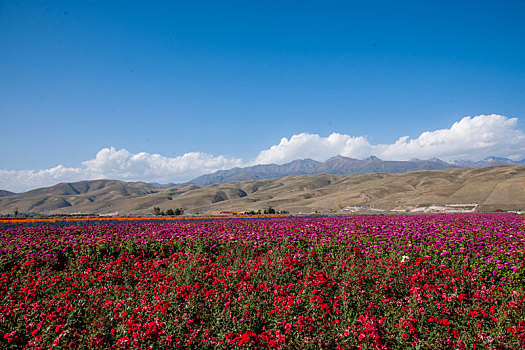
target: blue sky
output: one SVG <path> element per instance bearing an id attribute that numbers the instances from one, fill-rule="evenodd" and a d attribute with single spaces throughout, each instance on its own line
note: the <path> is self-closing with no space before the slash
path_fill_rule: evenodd
<path id="1" fill-rule="evenodd" d="M 100 177 L 153 181 L 183 181 L 202 173 L 232 166 L 269 162 L 284 162 L 299 156 L 323 160 L 336 153 L 360 157 L 372 151 L 390 159 L 437 156 L 444 159 L 473 158 L 495 155 L 525 158 L 522 118 L 525 114 L 525 1 L 478 2 L 470 1 L 359 1 L 212 1 L 208 2 L 94 1 L 1 1 L 0 6 L 0 176 L 0 189 L 22 190 L 63 181 Z M 436 131 L 452 129 L 457 124 L 455 135 L 479 135 L 480 130 L 500 130 L 477 146 L 450 149 L 453 140 Z M 408 147 L 401 153 L 385 150 L 405 135 L 421 144 L 424 132 L 431 132 L 433 144 L 448 144 L 443 148 Z"/>

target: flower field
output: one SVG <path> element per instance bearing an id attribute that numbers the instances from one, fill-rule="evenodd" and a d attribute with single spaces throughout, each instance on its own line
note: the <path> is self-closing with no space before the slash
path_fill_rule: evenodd
<path id="1" fill-rule="evenodd" d="M 0 227 L 0 349 L 50 349 L 75 348 L 125 349 L 130 348 L 153 349 L 175 348 L 214 349 L 246 348 L 307 349 L 514 349 L 525 348 L 525 266 L 525 219 L 514 215 L 488 215 L 376 216 L 215 220 L 131 221 L 58 225 L 13 225 Z"/>

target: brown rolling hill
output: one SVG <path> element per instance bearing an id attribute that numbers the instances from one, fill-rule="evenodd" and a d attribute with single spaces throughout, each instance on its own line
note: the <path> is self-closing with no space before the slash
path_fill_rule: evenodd
<path id="1" fill-rule="evenodd" d="M 4 190 L 0 190 L 0 197 L 1 197 L 12 195 L 16 193 Z"/>
<path id="2" fill-rule="evenodd" d="M 353 175 L 320 174 L 304 175 L 201 186 L 190 184 L 161 187 L 142 182 L 125 182 L 113 180 L 101 180 L 66 183 L 16 194 L 10 194 L 0 197 L 0 214 L 12 214 L 16 207 L 20 213 L 63 214 L 81 213 L 127 215 L 151 214 L 155 205 L 164 210 L 182 208 L 189 214 L 217 214 L 223 211 L 255 211 L 270 207 L 295 213 L 338 213 L 388 211 L 397 212 L 468 211 L 525 210 L 525 166 L 499 166 L 478 169 L 460 168 L 420 171 L 396 174 L 380 173 Z"/>

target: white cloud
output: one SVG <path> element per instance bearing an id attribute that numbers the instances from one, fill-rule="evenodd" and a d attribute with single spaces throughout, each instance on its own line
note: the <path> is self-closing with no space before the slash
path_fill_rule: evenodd
<path id="1" fill-rule="evenodd" d="M 198 152 L 193 152 L 172 158 L 167 157 L 157 154 L 151 154 L 144 152 L 133 154 L 125 149 L 117 150 L 112 147 L 100 150 L 94 159 L 89 160 L 82 162 L 83 168 L 94 177 L 98 178 L 139 179 L 148 181 L 169 182 L 174 182 L 185 181 L 202 174 L 215 171 L 221 169 L 226 169 L 243 165 L 240 159 L 227 158 L 221 155 L 217 156 Z"/>
<path id="2" fill-rule="evenodd" d="M 361 159 L 371 155 L 375 155 L 385 160 L 407 160 L 413 158 L 426 159 L 436 157 L 446 160 L 463 159 L 478 160 L 492 155 L 520 159 L 525 158 L 525 134 L 517 128 L 517 119 L 493 114 L 464 118 L 453 124 L 450 128 L 424 132 L 416 138 L 411 139 L 407 136 L 400 137 L 394 144 L 372 144 L 363 136 L 355 136 L 333 133 L 326 138 L 315 134 L 304 133 L 281 139 L 279 143 L 261 151 L 252 162 L 246 163 L 240 159 L 197 152 L 188 153 L 172 158 L 144 152 L 131 153 L 125 149 L 106 148 L 99 150 L 94 159 L 86 160 L 78 167 L 68 168 L 61 165 L 49 169 L 39 170 L 0 170 L 0 189 L 20 191 L 51 185 L 61 182 L 69 182 L 104 178 L 126 180 L 137 180 L 163 183 L 168 182 L 184 182 L 203 174 L 239 166 L 274 163 L 281 164 L 303 158 L 310 158 L 321 161 L 339 155 Z"/>
<path id="3" fill-rule="evenodd" d="M 89 176 L 84 178 L 80 168 L 67 168 L 59 165 L 53 168 L 35 171 L 36 170 L 0 170 L 0 189 L 3 189 L 13 191 L 24 191 L 30 189 L 51 185 L 61 182 L 78 181 L 84 179 L 91 179 Z"/>
<path id="4" fill-rule="evenodd" d="M 0 189 L 5 189 L 13 191 L 23 191 L 34 188 L 53 185 L 60 182 L 68 182 L 98 179 L 106 179 L 135 180 L 157 182 L 183 182 L 200 175 L 222 169 L 226 169 L 244 165 L 240 159 L 228 158 L 221 155 L 217 156 L 198 152 L 193 152 L 172 158 L 167 157 L 157 154 L 151 154 L 144 152 L 133 154 L 125 149 L 117 150 L 112 147 L 102 149 L 97 153 L 95 158 L 83 162 L 79 168 L 67 168 L 60 165 L 56 167 L 39 171 L 31 170 L 0 170 Z"/>
<path id="5" fill-rule="evenodd" d="M 333 156 L 340 155 L 351 156 L 359 158 L 364 157 L 370 154 L 372 147 L 365 137 L 354 137 L 337 133 L 333 133 L 327 137 L 322 137 L 316 134 L 301 133 L 303 134 L 293 135 L 290 139 L 282 138 L 279 144 L 273 146 L 266 150 L 261 151 L 253 163 L 256 164 L 267 164 L 272 163 L 283 164 L 298 159 L 311 158 L 317 160 L 325 160 Z"/>
<path id="6" fill-rule="evenodd" d="M 414 157 L 425 159 L 436 157 L 446 160 L 463 159 L 469 159 L 478 160 L 492 155 L 518 158 L 524 154 L 525 148 L 525 134 L 520 130 L 516 129 L 517 118 L 509 118 L 494 114 L 490 115 L 481 115 L 473 117 L 466 117 L 455 123 L 448 129 L 423 132 L 418 138 L 411 140 L 407 137 L 401 138 L 392 145 L 376 145 L 377 154 L 386 159 L 408 159 Z"/>
<path id="7" fill-rule="evenodd" d="M 364 137 L 356 137 L 334 133 L 326 137 L 305 133 L 281 139 L 280 143 L 260 152 L 253 163 L 275 163 L 282 164 L 300 158 L 310 158 L 321 161 L 337 155 L 341 155 L 361 159 L 371 155 L 375 155 L 385 160 L 408 160 L 412 158 L 428 159 L 435 157 L 445 160 L 464 159 L 478 160 L 492 155 L 521 159 L 525 153 L 525 135 L 521 130 L 516 129 L 517 119 L 493 114 L 470 117 L 466 117 L 453 124 L 450 128 L 424 132 L 415 139 L 411 139 L 407 136 L 400 137 L 394 144 L 372 144 Z"/>

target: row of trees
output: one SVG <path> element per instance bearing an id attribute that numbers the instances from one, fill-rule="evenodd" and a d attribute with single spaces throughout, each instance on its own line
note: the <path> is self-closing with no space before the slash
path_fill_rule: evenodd
<path id="1" fill-rule="evenodd" d="M 270 206 L 262 212 L 261 212 L 260 208 L 257 212 L 252 210 L 253 211 L 247 212 L 247 214 L 252 215 L 271 214 L 288 214 L 289 212 L 284 210 L 280 211 L 276 211 L 275 209 Z"/>
<path id="2" fill-rule="evenodd" d="M 184 214 L 184 210 L 181 208 L 176 208 L 175 210 L 171 209 L 166 210 L 165 212 L 160 209 L 162 208 L 158 207 L 154 207 L 153 209 L 153 213 L 156 215 L 180 215 Z"/>
<path id="3" fill-rule="evenodd" d="M 176 208 L 175 210 L 171 209 L 165 210 L 167 211 L 162 211 L 160 207 L 154 207 L 153 210 L 153 214 L 156 215 L 180 215 L 184 214 L 184 210 L 181 208 Z M 254 215 L 271 214 L 288 214 L 289 212 L 284 210 L 280 211 L 276 211 L 275 209 L 270 206 L 271 207 L 269 207 L 263 211 L 260 210 L 247 212 L 246 214 Z"/>

